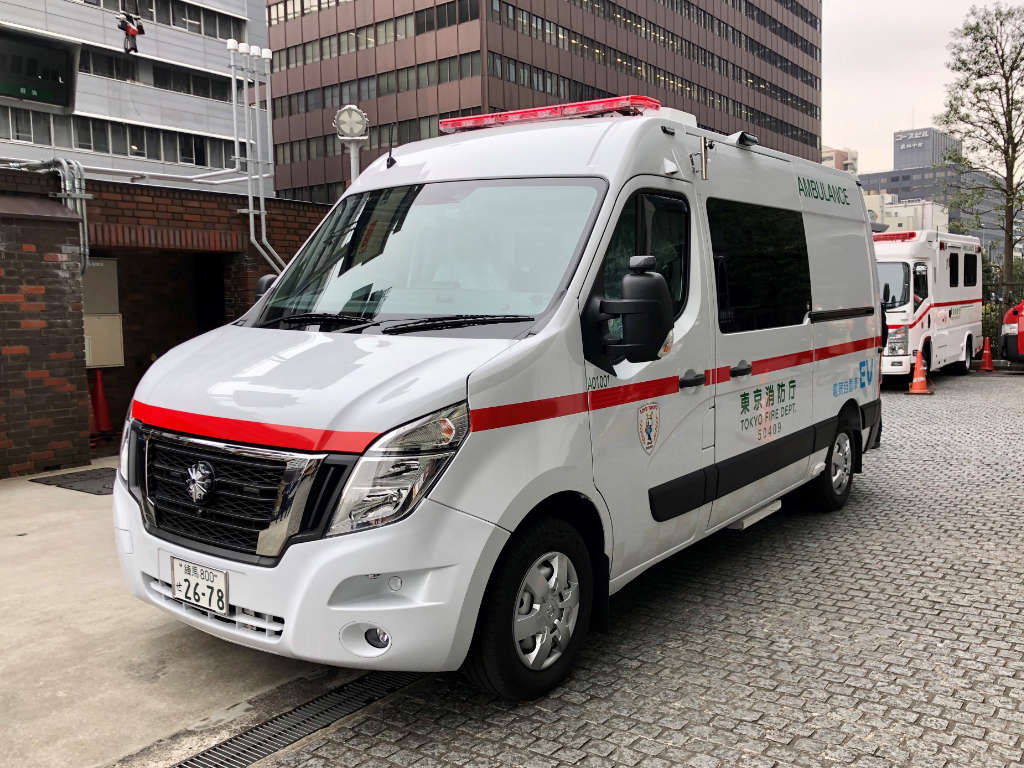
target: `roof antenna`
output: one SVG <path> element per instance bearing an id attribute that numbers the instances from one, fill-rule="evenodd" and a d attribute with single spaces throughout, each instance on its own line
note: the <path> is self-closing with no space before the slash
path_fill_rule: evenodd
<path id="1" fill-rule="evenodd" d="M 393 134 L 394 124 L 389 124 L 389 151 L 386 166 L 389 169 L 393 167 L 397 162 L 393 157 Z"/>

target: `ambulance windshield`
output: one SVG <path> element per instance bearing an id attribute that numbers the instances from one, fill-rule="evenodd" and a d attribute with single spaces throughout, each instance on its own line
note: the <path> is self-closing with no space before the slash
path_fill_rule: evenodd
<path id="1" fill-rule="evenodd" d="M 535 317 L 552 305 L 583 249 L 606 186 L 598 179 L 572 178 L 568 179 L 510 179 L 443 182 L 386 188 L 352 195 L 344 199 L 328 217 L 271 292 L 257 321 L 262 326 L 299 313 L 342 314 L 347 318 L 384 321 L 459 315 L 490 315 Z"/>
<path id="2" fill-rule="evenodd" d="M 909 264 L 901 262 L 884 262 L 878 264 L 878 271 L 881 295 L 886 309 L 894 309 L 906 305 L 910 299 Z"/>

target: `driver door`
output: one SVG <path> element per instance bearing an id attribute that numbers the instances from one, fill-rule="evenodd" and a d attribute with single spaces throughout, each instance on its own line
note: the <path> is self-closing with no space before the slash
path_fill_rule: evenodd
<path id="1" fill-rule="evenodd" d="M 713 463 L 714 441 L 712 408 L 714 387 L 705 383 L 705 374 L 713 358 L 705 272 L 702 268 L 690 184 L 656 177 L 640 177 L 624 187 L 601 245 L 602 258 L 597 264 L 589 297 L 617 298 L 632 255 L 655 255 L 658 270 L 667 281 L 675 315 L 671 346 L 654 362 L 632 363 L 589 352 L 586 364 L 595 482 L 609 509 L 615 534 L 612 578 L 618 577 L 691 540 L 705 528 L 711 504 L 705 500 L 705 468 Z M 620 319 L 601 322 L 603 337 L 615 339 L 622 335 Z"/>

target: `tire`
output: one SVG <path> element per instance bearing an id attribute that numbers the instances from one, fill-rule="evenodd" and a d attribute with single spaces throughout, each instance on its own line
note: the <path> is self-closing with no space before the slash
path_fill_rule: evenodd
<path id="1" fill-rule="evenodd" d="M 545 694 L 568 676 L 590 624 L 594 591 L 592 563 L 586 545 L 575 528 L 561 519 L 545 518 L 516 534 L 507 546 L 493 572 L 481 606 L 472 648 L 463 670 L 473 683 L 482 689 L 512 700 L 533 700 Z M 571 588 L 575 579 L 575 605 L 571 604 L 570 589 L 555 591 L 560 582 Z M 521 640 L 514 639 L 518 624 Z"/>
<path id="2" fill-rule="evenodd" d="M 847 423 L 840 422 L 838 429 L 830 445 L 825 461 L 825 470 L 807 485 L 807 496 L 810 503 L 829 512 L 836 511 L 845 506 L 853 484 L 855 456 L 857 450 L 856 429 Z"/>
<path id="3" fill-rule="evenodd" d="M 963 361 L 957 361 L 949 366 L 949 371 L 956 375 L 967 375 L 972 371 L 973 355 L 973 339 L 969 336 L 966 341 L 964 354 L 965 356 Z"/>

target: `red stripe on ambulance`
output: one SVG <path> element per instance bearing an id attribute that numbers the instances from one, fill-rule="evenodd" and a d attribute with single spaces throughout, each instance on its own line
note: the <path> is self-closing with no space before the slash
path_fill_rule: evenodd
<path id="1" fill-rule="evenodd" d="M 349 453 L 362 453 L 380 433 L 339 431 L 258 422 L 199 414 L 165 408 L 134 401 L 131 410 L 132 416 L 147 425 L 178 432 L 212 438 L 283 448 L 314 451 L 333 451 Z"/>
<path id="2" fill-rule="evenodd" d="M 677 393 L 679 389 L 679 378 L 674 376 L 621 386 L 519 403 L 475 409 L 471 410 L 471 431 L 482 431 L 528 423 L 631 403 Z M 758 360 L 752 363 L 754 375 L 776 371 L 874 348 L 882 344 L 878 336 L 807 351 Z M 729 381 L 731 377 L 729 365 L 704 371 L 705 386 Z"/>

